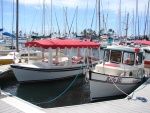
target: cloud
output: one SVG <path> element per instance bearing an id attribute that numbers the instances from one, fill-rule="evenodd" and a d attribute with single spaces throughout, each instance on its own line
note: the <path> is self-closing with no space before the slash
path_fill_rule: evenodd
<path id="1" fill-rule="evenodd" d="M 121 9 L 124 13 L 125 9 L 128 13 L 129 12 L 133 11 L 133 8 L 135 12 L 136 8 L 136 0 L 121 0 Z M 108 2 L 109 4 L 109 10 L 112 11 L 117 11 L 119 8 L 119 4 L 120 0 L 113 0 L 113 3 L 112 0 L 104 0 L 106 1 L 102 1 L 102 6 L 105 10 L 108 9 Z M 139 12 L 143 12 L 145 9 L 145 4 L 149 3 L 148 2 L 148 0 L 141 0 L 143 1 L 139 0 L 138 1 L 138 5 L 139 9 L 138 7 Z"/>
<path id="2" fill-rule="evenodd" d="M 52 0 L 52 2 L 53 6 L 60 7 L 76 8 L 77 6 L 81 9 L 86 9 L 87 5 L 87 1 L 88 3 L 88 8 L 91 9 L 95 8 L 95 4 L 96 0 Z M 103 1 L 101 0 L 101 9 L 103 8 L 104 10 L 108 10 L 108 6 L 110 11 L 117 11 L 119 7 L 119 4 L 120 0 L 103 0 Z M 126 11 L 125 10 L 129 12 L 133 11 L 133 9 L 136 10 L 136 2 L 137 0 L 121 0 L 121 7 L 122 11 Z M 19 0 L 20 5 L 21 4 L 32 5 L 38 5 L 38 3 L 41 7 L 42 5 L 44 0 Z M 138 7 L 139 12 L 143 12 L 145 9 L 145 4 L 149 3 L 148 2 L 148 0 L 138 0 L 138 1 L 139 9 Z M 45 0 L 45 4 L 48 5 L 52 4 L 51 3 L 51 0 Z M 11 0 L 6 0 L 11 2 L 13 1 Z M 109 2 L 109 6 L 108 4 Z"/>

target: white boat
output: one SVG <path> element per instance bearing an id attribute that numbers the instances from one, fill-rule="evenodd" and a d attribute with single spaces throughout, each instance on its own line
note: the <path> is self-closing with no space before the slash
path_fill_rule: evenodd
<path id="1" fill-rule="evenodd" d="M 27 62 L 28 60 L 28 55 L 27 51 L 21 51 L 19 52 L 10 52 L 5 56 L 0 56 L 0 65 L 12 64 L 12 63 L 16 62 L 17 63 L 23 61 L 23 62 Z M 42 52 L 40 51 L 30 51 L 29 56 L 30 56 L 30 60 L 38 60 L 42 59 Z"/>
<path id="2" fill-rule="evenodd" d="M 143 77 L 143 72 L 144 68 L 143 61 L 143 50 L 138 48 L 134 48 L 125 46 L 106 46 L 108 47 L 104 49 L 104 54 L 103 61 L 101 64 L 97 64 L 95 67 L 95 69 L 89 71 L 90 92 L 90 99 L 91 101 L 95 101 L 100 99 L 105 98 L 131 93 L 142 81 Z"/>
<path id="3" fill-rule="evenodd" d="M 135 44 L 133 45 L 142 49 L 146 52 L 150 52 L 150 41 L 144 40 L 133 40 L 131 41 Z"/>
<path id="4" fill-rule="evenodd" d="M 91 51 L 93 50 L 91 48 L 98 48 L 99 51 L 100 49 L 100 45 L 97 43 L 91 42 L 87 42 L 76 40 L 35 40 L 37 41 L 28 42 L 24 44 L 28 47 L 39 47 L 45 49 L 47 49 L 49 52 L 49 56 L 46 62 L 45 60 L 42 61 L 37 61 L 25 63 L 13 64 L 10 65 L 13 71 L 15 76 L 20 83 L 27 82 L 45 81 L 49 80 L 60 79 L 75 76 L 75 75 L 84 73 L 84 68 L 89 64 L 84 62 L 86 59 L 86 54 L 87 48 L 90 48 Z M 79 48 L 84 48 L 84 53 L 83 57 L 79 55 L 79 52 L 77 56 L 77 58 L 72 58 L 73 54 L 72 53 L 72 48 L 77 48 L 79 51 L 80 49 Z M 67 55 L 63 57 L 59 57 L 58 49 L 65 49 L 63 48 L 68 48 L 68 53 Z M 92 57 L 91 60 L 93 65 L 94 64 L 98 63 L 99 59 L 95 61 Z M 54 57 L 52 57 L 52 50 L 56 50 L 56 56 Z"/>
<path id="5" fill-rule="evenodd" d="M 106 35 L 102 36 L 101 37 L 101 41 L 99 42 L 101 46 L 100 48 L 106 48 L 108 44 L 107 37 Z"/>

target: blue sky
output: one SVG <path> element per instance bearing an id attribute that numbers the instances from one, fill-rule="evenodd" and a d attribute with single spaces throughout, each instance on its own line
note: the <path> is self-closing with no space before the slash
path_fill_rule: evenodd
<path id="1" fill-rule="evenodd" d="M 69 29 L 72 31 L 76 32 L 76 17 L 73 19 L 76 9 L 77 5 L 78 7 L 77 24 L 77 32 L 80 33 L 83 29 L 87 28 L 91 28 L 91 23 L 92 25 L 92 29 L 96 31 L 98 31 L 98 20 L 96 23 L 96 15 L 94 12 L 96 0 L 52 0 L 52 30 L 58 32 L 58 27 L 59 25 L 60 30 L 61 31 L 59 32 L 64 33 L 65 25 L 64 26 L 65 21 L 64 17 L 65 19 L 63 8 L 67 8 L 67 17 Z M 19 0 L 19 30 L 20 30 L 24 33 L 30 34 L 31 31 L 37 32 L 42 35 L 42 29 L 44 29 L 42 22 L 43 6 L 43 0 Z M 103 22 L 103 18 L 106 23 L 106 27 L 107 29 L 111 28 L 115 31 L 117 32 L 119 28 L 119 4 L 120 0 L 101 0 L 101 30 L 104 26 Z M 121 3 L 121 34 L 123 35 L 125 34 L 126 16 L 128 11 L 129 13 L 129 26 L 128 35 L 136 34 L 133 31 L 133 10 L 134 12 L 134 17 L 135 19 L 136 9 L 136 2 L 137 0 L 122 0 Z M 3 0 L 3 25 L 4 30 L 8 32 L 12 32 L 13 12 L 13 0 Z M 138 0 L 138 9 L 139 20 L 140 34 L 143 34 L 144 30 L 144 21 L 145 15 L 144 17 L 145 10 L 147 6 L 148 0 Z M 46 35 L 50 33 L 51 25 L 51 0 L 44 0 L 45 2 L 45 33 Z M 2 12 L 0 12 L 0 28 L 2 25 Z M 13 28 L 15 32 L 15 20 L 14 22 L 14 26 Z M 0 6 L 0 11 L 2 11 L 1 8 L 2 10 L 1 4 Z M 106 19 L 106 18 L 108 14 L 108 18 L 106 22 Z M 57 27 L 57 23 L 56 18 L 57 17 L 58 23 Z M 14 0 L 14 1 L 16 5 L 16 0 Z M 16 16 L 15 12 L 13 16 Z M 67 29 L 66 27 L 67 31 L 68 33 L 68 27 Z M 56 12 L 56 16 L 56 17 L 55 18 L 55 14 Z M 92 18 L 93 20 L 93 25 L 92 22 Z M 93 17 L 94 14 L 94 19 Z"/>

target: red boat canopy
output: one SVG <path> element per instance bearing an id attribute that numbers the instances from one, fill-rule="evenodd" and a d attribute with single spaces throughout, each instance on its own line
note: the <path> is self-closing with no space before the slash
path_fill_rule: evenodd
<path id="1" fill-rule="evenodd" d="M 77 47 L 82 48 L 96 48 L 100 47 L 100 44 L 98 43 L 85 41 L 75 40 L 34 40 L 36 41 L 26 42 L 25 45 L 26 47 L 30 46 L 31 47 L 41 47 L 45 49 L 51 48 L 53 49 L 60 48 L 62 49 L 66 47 L 69 48 L 79 48 Z"/>
<path id="2" fill-rule="evenodd" d="M 150 41 L 144 40 L 132 40 L 132 42 L 141 44 L 150 45 Z"/>

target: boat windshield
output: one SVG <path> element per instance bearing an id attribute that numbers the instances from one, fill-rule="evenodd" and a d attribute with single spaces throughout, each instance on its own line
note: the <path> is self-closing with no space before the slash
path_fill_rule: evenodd
<path id="1" fill-rule="evenodd" d="M 110 62 L 115 63 L 121 63 L 122 52 L 120 51 L 115 50 L 111 50 L 110 58 Z"/>
<path id="2" fill-rule="evenodd" d="M 134 65 L 135 54 L 132 52 L 124 52 L 123 57 L 123 63 L 130 65 Z"/>
<path id="3" fill-rule="evenodd" d="M 128 52 L 124 52 L 123 61 L 123 63 L 130 65 L 135 65 L 133 64 L 137 65 L 141 65 L 142 64 L 143 54 L 141 53 L 134 53 Z"/>

